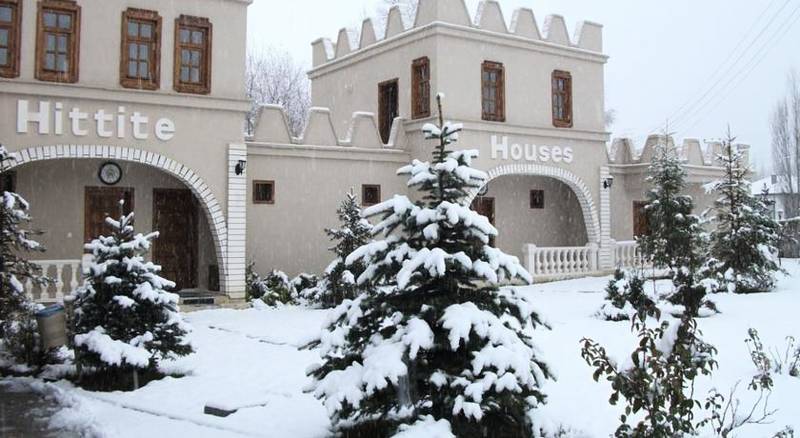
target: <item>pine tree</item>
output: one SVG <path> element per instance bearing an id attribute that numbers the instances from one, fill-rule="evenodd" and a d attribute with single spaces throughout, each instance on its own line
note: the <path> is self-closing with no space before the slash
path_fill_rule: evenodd
<path id="1" fill-rule="evenodd" d="M 75 342 L 82 364 L 95 368 L 102 377 L 118 375 L 135 370 L 157 371 L 159 360 L 191 354 L 192 348 L 185 337 L 189 329 L 178 312 L 178 295 L 165 291 L 176 284 L 159 276 L 161 268 L 145 259 L 154 239 L 158 237 L 158 231 L 147 234 L 135 234 L 133 224 L 134 213 L 121 214 L 118 221 L 107 216 L 106 223 L 111 229 L 110 237 L 101 236 L 85 246 L 92 253 L 92 261 L 85 269 L 85 284 L 75 292 Z"/>
<path id="2" fill-rule="evenodd" d="M 647 203 L 645 209 L 648 222 L 648 234 L 640 237 L 639 242 L 642 253 L 657 268 L 667 268 L 674 272 L 679 268 L 684 267 L 696 268 L 699 264 L 699 250 L 701 230 L 699 217 L 693 214 L 694 203 L 691 197 L 684 194 L 687 174 L 676 148 L 668 144 L 668 134 L 664 134 L 664 141 L 656 146 L 654 157 L 650 165 L 647 181 L 653 186 L 647 194 Z"/>
<path id="3" fill-rule="evenodd" d="M 42 274 L 42 270 L 40 266 L 27 260 L 23 255 L 30 252 L 44 252 L 44 247 L 34 240 L 35 236 L 42 233 L 25 228 L 31 219 L 29 212 L 29 203 L 15 192 L 3 191 L 0 209 L 0 337 L 4 337 L 9 324 L 24 313 L 29 311 L 30 304 L 24 289 L 24 283 L 29 282 L 46 288 L 50 281 Z M 4 172 L 9 157 L 5 148 L 0 144 L 0 171 Z"/>
<path id="4" fill-rule="evenodd" d="M 428 124 L 423 128 L 426 138 L 437 140 L 433 163 L 414 161 L 397 172 L 409 177 L 408 185 L 419 191 L 422 199 L 414 204 L 402 194 L 363 211 L 366 217 L 382 217 L 372 232 L 385 237 L 358 248 L 345 259 L 348 266 L 361 261 L 366 268 L 356 281 L 368 290 L 352 300 L 346 300 L 331 313 L 330 326 L 320 339 L 323 363 L 309 371 L 315 379 L 311 389 L 328 409 L 336 433 L 348 437 L 376 437 L 394 434 L 402 424 L 438 420 L 448 422 L 458 437 L 531 436 L 534 427 L 529 413 L 546 398 L 539 386 L 552 374 L 532 341 L 535 328 L 543 324 L 530 299 L 512 288 L 500 289 L 499 285 L 515 279 L 530 282 L 532 277 L 521 267 L 518 260 L 489 245 L 490 238 L 498 234 L 487 218 L 469 209 L 467 190 L 481 188 L 488 176 L 470 166 L 479 153 L 475 150 L 451 151 L 448 146 L 457 140 L 461 125 L 443 122 L 439 95 L 439 126 Z"/>
<path id="5" fill-rule="evenodd" d="M 337 256 L 328 266 L 318 287 L 318 298 L 323 305 L 329 307 L 336 306 L 346 299 L 353 299 L 357 296 L 358 288 L 355 280 L 364 272 L 365 266 L 361 260 L 357 260 L 349 265 L 345 264 L 346 259 L 352 252 L 370 241 L 372 226 L 362 215 L 356 196 L 351 188 L 337 210 L 337 214 L 341 224 L 340 228 L 325 229 L 326 233 L 335 244 L 330 250 Z"/>
<path id="6" fill-rule="evenodd" d="M 726 290 L 738 293 L 745 293 L 771 290 L 775 284 L 774 273 L 781 271 L 775 257 L 780 236 L 780 226 L 768 212 L 768 208 L 760 197 L 752 194 L 749 179 L 749 169 L 743 161 L 743 154 L 733 143 L 735 139 L 729 135 L 723 144 L 723 153 L 715 157 L 725 172 L 724 178 L 714 183 L 714 190 L 719 196 L 714 205 L 716 228 L 711 234 L 711 258 L 707 265 L 708 274 Z"/>

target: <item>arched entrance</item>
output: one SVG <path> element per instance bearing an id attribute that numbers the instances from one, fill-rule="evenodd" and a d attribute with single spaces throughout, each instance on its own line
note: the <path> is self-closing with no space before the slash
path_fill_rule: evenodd
<path id="1" fill-rule="evenodd" d="M 135 163 L 161 171 L 178 181 L 190 191 L 206 221 L 216 257 L 220 291 L 227 292 L 226 278 L 228 260 L 226 251 L 227 235 L 226 219 L 219 203 L 206 182 L 190 168 L 162 155 L 133 148 L 113 146 L 83 145 L 56 145 L 25 148 L 11 153 L 12 160 L 6 165 L 6 171 L 28 164 L 46 160 L 93 159 Z"/>
<path id="2" fill-rule="evenodd" d="M 488 171 L 489 178 L 486 183 L 505 175 L 527 175 L 549 177 L 561 181 L 572 189 L 576 196 L 582 210 L 589 242 L 598 244 L 600 237 L 600 225 L 598 213 L 590 191 L 582 179 L 567 170 L 555 167 L 532 164 L 512 164 L 499 166 Z M 477 196 L 481 189 L 470 189 L 468 201 L 470 204 Z"/>
<path id="3" fill-rule="evenodd" d="M 498 208 L 484 215 L 493 214 L 500 234 L 496 245 L 508 253 L 520 256 L 526 267 L 536 279 L 586 274 L 598 270 L 598 251 L 601 237 L 599 216 L 592 193 L 582 179 L 569 171 L 561 168 L 535 164 L 510 164 L 496 167 L 488 171 L 489 192 L 483 197 L 482 188 L 471 189 L 468 199 L 475 209 Z M 533 226 L 527 227 L 526 221 Z"/>

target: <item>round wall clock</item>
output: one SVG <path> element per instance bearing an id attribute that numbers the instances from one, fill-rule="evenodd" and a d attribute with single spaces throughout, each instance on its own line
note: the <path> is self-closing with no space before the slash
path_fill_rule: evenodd
<path id="1" fill-rule="evenodd" d="M 99 172 L 99 178 L 104 184 L 109 185 L 114 185 L 118 183 L 122 177 L 122 170 L 119 165 L 113 162 L 106 162 L 101 165 Z"/>

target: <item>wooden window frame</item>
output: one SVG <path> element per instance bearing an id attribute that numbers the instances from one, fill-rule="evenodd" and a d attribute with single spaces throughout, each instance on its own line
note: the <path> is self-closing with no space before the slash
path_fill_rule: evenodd
<path id="1" fill-rule="evenodd" d="M 412 79 L 412 119 L 416 119 L 430 117 L 431 113 L 431 76 L 430 61 L 428 57 L 422 57 L 414 60 L 412 63 L 411 75 Z M 427 69 L 427 79 L 422 80 L 419 71 L 423 68 Z"/>
<path id="2" fill-rule="evenodd" d="M 81 19 L 81 7 L 73 0 L 43 0 L 38 3 L 36 42 L 35 76 L 37 80 L 50 82 L 69 83 L 78 83 L 79 76 Z M 71 37 L 68 47 L 68 54 L 69 68 L 67 73 L 45 70 L 44 57 L 46 53 L 45 42 L 44 14 L 45 10 L 72 14 L 72 25 L 69 33 Z"/>
<path id="3" fill-rule="evenodd" d="M 369 206 L 376 205 L 382 202 L 381 188 L 381 184 L 362 184 L 362 191 L 361 202 L 362 206 Z M 376 189 L 377 193 L 378 201 L 374 203 L 368 203 L 366 193 L 370 189 Z"/>
<path id="4" fill-rule="evenodd" d="M 391 131 L 394 118 L 387 120 L 387 115 L 384 109 L 386 105 L 383 89 L 388 86 L 394 85 L 396 90 L 395 102 L 394 102 L 399 117 L 400 110 L 399 105 L 399 78 L 389 79 L 378 84 L 378 113 L 379 133 L 383 142 L 388 144 L 391 136 Z M 388 127 L 388 131 L 384 133 L 384 127 Z"/>
<path id="5" fill-rule="evenodd" d="M 481 66 L 481 106 L 482 120 L 500 122 L 505 122 L 506 118 L 505 111 L 505 69 L 502 63 L 491 61 L 484 61 Z M 487 83 L 483 77 L 486 72 L 491 70 L 498 72 L 498 80 L 496 85 L 495 106 L 495 112 L 487 112 L 484 104 L 487 100 L 485 93 Z"/>
<path id="6" fill-rule="evenodd" d="M 9 65 L 5 66 L 0 66 L 0 77 L 7 78 L 14 78 L 19 77 L 20 71 L 20 49 L 22 17 L 23 2 L 19 0 L 0 0 L 0 6 L 9 6 L 12 10 L 12 20 L 9 25 L 0 25 L 0 28 L 8 29 L 8 43 L 7 47 L 8 53 L 7 55 L 10 60 Z"/>
<path id="7" fill-rule="evenodd" d="M 212 60 L 213 25 L 208 18 L 183 15 L 175 19 L 174 40 L 174 67 L 173 82 L 174 90 L 180 93 L 203 94 L 209 94 L 211 90 Z M 181 49 L 188 46 L 189 48 L 202 49 L 201 75 L 202 79 L 200 83 L 189 83 L 180 81 L 181 61 Z M 180 30 L 184 27 L 201 29 L 205 32 L 206 38 L 204 46 L 200 47 L 190 44 L 181 43 L 180 38 Z"/>
<path id="8" fill-rule="evenodd" d="M 573 99 L 572 76 L 570 72 L 559 70 L 555 70 L 552 74 L 551 87 L 552 85 L 552 122 L 555 127 L 560 128 L 573 128 Z M 563 95 L 566 118 L 562 118 L 558 117 L 557 112 L 556 100 L 558 95 Z M 565 80 L 567 85 L 565 91 L 559 91 L 557 84 L 558 80 Z"/>
<path id="9" fill-rule="evenodd" d="M 275 203 L 276 194 L 275 189 L 275 180 L 254 180 L 253 183 L 253 197 L 252 195 L 253 204 L 271 205 Z M 257 192 L 258 194 L 257 186 L 263 184 L 270 185 L 272 189 L 272 195 L 270 200 L 261 200 L 257 199 Z"/>
<path id="10" fill-rule="evenodd" d="M 545 191 L 542 189 L 531 189 L 529 196 L 529 201 L 530 209 L 535 209 L 539 210 L 541 209 L 545 209 Z M 540 203 L 535 201 L 535 197 L 540 197 Z"/>
<path id="11" fill-rule="evenodd" d="M 161 16 L 155 11 L 133 8 L 129 8 L 122 12 L 121 33 L 120 78 L 120 85 L 125 88 L 151 90 L 158 90 L 160 87 L 161 42 L 162 20 Z M 151 41 L 139 41 L 150 43 L 148 63 L 150 71 L 151 78 L 147 80 L 140 78 L 133 78 L 128 75 L 128 65 L 130 61 L 128 44 L 132 42 L 131 38 L 128 34 L 128 25 L 131 20 L 142 22 L 149 22 L 153 27 L 153 36 Z"/>

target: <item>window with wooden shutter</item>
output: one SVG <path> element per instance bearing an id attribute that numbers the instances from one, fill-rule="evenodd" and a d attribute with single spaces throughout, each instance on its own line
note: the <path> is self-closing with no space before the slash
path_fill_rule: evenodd
<path id="1" fill-rule="evenodd" d="M 552 76 L 552 103 L 553 123 L 554 127 L 569 128 L 573 127 L 572 92 L 572 78 L 569 72 L 555 70 Z"/>
<path id="2" fill-rule="evenodd" d="M 74 83 L 78 81 L 79 71 L 80 21 L 81 8 L 74 1 L 64 0 L 47 0 L 39 3 L 37 29 L 36 78 L 43 81 Z"/>
<path id="3" fill-rule="evenodd" d="M 388 144 L 390 138 L 392 126 L 395 118 L 399 116 L 398 87 L 398 79 L 393 79 L 379 84 L 379 130 L 383 143 Z"/>
<path id="4" fill-rule="evenodd" d="M 431 113 L 430 108 L 430 63 L 428 57 L 423 57 L 413 61 L 412 68 L 412 118 L 416 119 L 419 118 L 429 117 Z"/>
<path id="5" fill-rule="evenodd" d="M 482 64 L 482 120 L 505 122 L 505 87 L 504 68 L 502 64 L 496 62 L 486 61 Z"/>
<path id="6" fill-rule="evenodd" d="M 19 76 L 20 40 L 21 18 L 21 13 L 22 3 L 18 0 L 0 0 L 0 77 L 11 78 Z"/>
<path id="7" fill-rule="evenodd" d="M 160 82 L 161 18 L 157 12 L 133 8 L 129 8 L 122 14 L 122 29 L 120 67 L 120 82 L 123 87 L 139 89 L 155 90 L 159 88 Z"/>
<path id="8" fill-rule="evenodd" d="M 212 25 L 207 18 L 193 17 L 183 15 L 176 19 L 175 34 L 175 54 L 174 85 L 175 90 L 179 92 L 201 94 L 209 94 L 211 87 L 211 57 Z"/>

